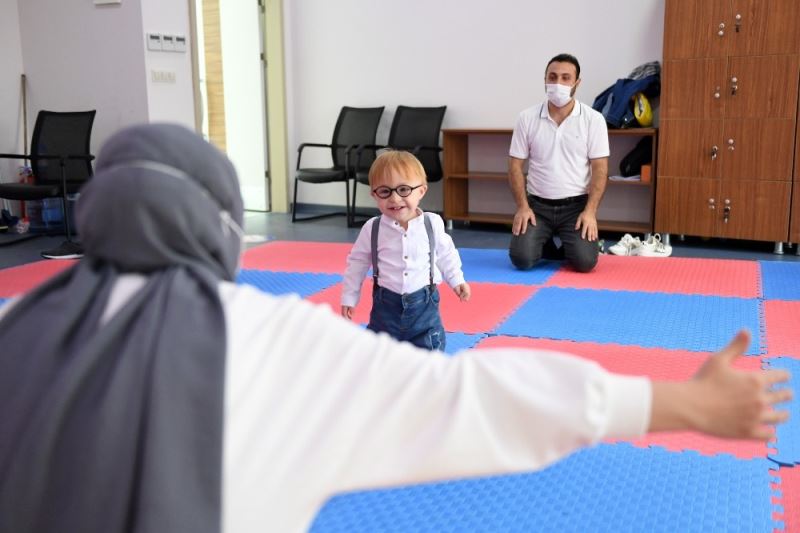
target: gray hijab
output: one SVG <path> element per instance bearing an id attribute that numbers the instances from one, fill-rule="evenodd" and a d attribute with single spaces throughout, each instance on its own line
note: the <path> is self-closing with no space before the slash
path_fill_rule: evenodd
<path id="1" fill-rule="evenodd" d="M 0 324 L 0 532 L 208 532 L 221 529 L 221 486 L 226 325 L 217 282 L 234 279 L 241 245 L 242 202 L 234 169 L 226 157 L 189 130 L 177 125 L 159 124 L 126 128 L 108 140 L 98 158 L 95 176 L 82 191 L 76 210 L 76 224 L 87 254 L 78 264 L 31 292 L 16 304 Z M 100 323 L 110 292 L 120 273 L 147 273 L 146 285 L 101 327 Z"/>

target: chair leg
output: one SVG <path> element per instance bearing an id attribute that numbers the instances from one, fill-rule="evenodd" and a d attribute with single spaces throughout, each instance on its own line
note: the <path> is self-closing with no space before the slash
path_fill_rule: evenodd
<path id="1" fill-rule="evenodd" d="M 346 190 L 345 200 L 346 206 L 346 219 L 348 227 L 350 226 L 350 222 L 352 215 L 351 205 L 349 200 L 350 196 L 350 180 L 346 178 L 345 182 Z M 355 189 L 355 183 L 354 186 Z"/>
<path id="2" fill-rule="evenodd" d="M 73 242 L 71 237 L 72 233 L 69 221 L 68 210 L 68 202 L 67 195 L 65 190 L 63 190 L 61 200 L 62 206 L 63 220 L 65 229 L 66 239 L 67 242 Z"/>
<path id="3" fill-rule="evenodd" d="M 351 208 L 350 216 L 348 218 L 348 227 L 355 227 L 356 223 L 355 224 L 356 208 L 356 197 L 358 182 L 357 178 L 353 180 L 353 185 L 352 200 L 350 204 Z"/>
<path id="4" fill-rule="evenodd" d="M 299 180 L 295 177 L 294 184 L 294 188 L 292 208 L 292 222 L 296 222 L 297 195 L 298 191 Z"/>

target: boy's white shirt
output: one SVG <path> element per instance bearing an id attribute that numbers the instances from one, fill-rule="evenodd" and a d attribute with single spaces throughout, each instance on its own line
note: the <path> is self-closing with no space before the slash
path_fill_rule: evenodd
<path id="1" fill-rule="evenodd" d="M 366 330 L 340 317 L 326 305 L 314 305 L 294 296 L 274 297 L 247 285 L 224 282 L 219 286 L 227 323 L 223 476 L 223 532 L 306 531 L 320 508 L 331 495 L 342 491 L 539 469 L 579 448 L 606 438 L 634 438 L 645 433 L 651 414 L 652 391 L 649 379 L 610 374 L 595 363 L 555 352 L 509 349 L 465 351 L 453 357 L 421 349 Z M 111 293 L 105 320 L 145 283 L 144 275 L 123 275 Z M 8 303 L 1 312 L 14 311 Z"/>
<path id="2" fill-rule="evenodd" d="M 407 230 L 389 217 L 380 215 L 380 227 L 378 240 L 379 283 L 382 287 L 398 294 L 412 293 L 430 284 L 429 246 L 424 223 L 425 213 L 418 209 L 419 215 L 409 221 Z M 355 243 L 348 256 L 343 282 L 341 305 L 355 307 L 359 300 L 363 280 L 372 266 L 372 218 L 364 224 Z M 434 283 L 439 284 L 443 279 L 452 289 L 465 282 L 461 260 L 450 235 L 446 233 L 442 218 L 434 213 L 426 213 L 431 222 L 436 244 L 435 255 Z"/>

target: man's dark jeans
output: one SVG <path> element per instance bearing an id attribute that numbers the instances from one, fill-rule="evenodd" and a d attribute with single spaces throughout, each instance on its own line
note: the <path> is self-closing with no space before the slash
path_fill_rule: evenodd
<path id="1" fill-rule="evenodd" d="M 526 270 L 532 268 L 541 258 L 544 244 L 555 235 L 560 236 L 566 259 L 575 270 L 581 272 L 589 272 L 595 267 L 598 259 L 599 249 L 596 243 L 581 238 L 581 230 L 575 230 L 577 219 L 586 206 L 588 195 L 573 198 L 566 201 L 547 201 L 528 194 L 528 202 L 536 217 L 536 225 L 532 227 L 529 223 L 525 233 L 512 237 L 509 254 L 512 263 L 517 269 Z M 561 202 L 565 205 L 553 205 Z"/>

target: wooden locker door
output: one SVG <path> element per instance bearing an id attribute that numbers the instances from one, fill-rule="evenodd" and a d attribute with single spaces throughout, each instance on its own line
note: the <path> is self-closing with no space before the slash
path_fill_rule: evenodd
<path id="1" fill-rule="evenodd" d="M 800 247 L 800 135 L 795 135 L 795 160 L 791 212 L 790 231 L 789 240 Z M 797 121 L 800 123 L 800 109 L 798 109 Z"/>
<path id="2" fill-rule="evenodd" d="M 796 55 L 783 55 L 740 57 L 730 57 L 728 63 L 728 70 L 724 84 L 725 104 L 725 118 L 765 117 L 794 119 L 796 115 L 798 90 L 798 77 L 800 73 L 800 56 Z"/>
<path id="3" fill-rule="evenodd" d="M 719 157 L 722 167 L 722 178 L 727 180 L 734 179 L 752 179 L 772 181 L 792 181 L 793 142 L 795 129 L 795 119 L 725 119 Z"/>
<path id="4" fill-rule="evenodd" d="M 782 242 L 788 239 L 789 217 L 789 207 L 791 192 L 791 182 L 744 180 L 728 181 L 722 180 L 717 210 L 717 236 L 729 238 Z M 726 224 L 725 220 L 725 205 L 730 205 L 730 213 Z"/>
<path id="5" fill-rule="evenodd" d="M 800 247 L 800 187 L 797 180 L 795 180 L 793 188 L 792 197 L 791 211 L 790 226 L 789 241 Z"/>
<path id="6" fill-rule="evenodd" d="M 662 83 L 660 101 L 660 116 L 665 119 L 692 118 L 722 118 L 724 111 L 726 75 L 726 58 L 713 59 L 677 60 L 665 61 L 662 74 Z"/>
<path id="7" fill-rule="evenodd" d="M 734 56 L 797 53 L 800 51 L 800 3 L 796 0 L 732 0 L 732 18 L 733 30 L 730 34 L 729 53 Z"/>
<path id="8" fill-rule="evenodd" d="M 729 0 L 667 0 L 665 8 L 663 56 L 665 60 L 676 59 L 724 57 L 727 53 L 730 32 L 734 30 L 730 10 Z"/>
<path id="9" fill-rule="evenodd" d="M 658 192 L 656 200 L 656 212 L 655 231 L 668 233 L 693 235 L 710 237 L 714 235 L 715 217 L 717 209 L 717 202 L 719 179 L 664 177 L 658 176 Z"/>
<path id="10" fill-rule="evenodd" d="M 723 126 L 723 120 L 671 120 L 663 119 L 660 125 L 658 161 L 658 176 L 719 178 L 722 174 Z M 713 157 L 714 147 L 716 147 L 717 157 Z"/>

